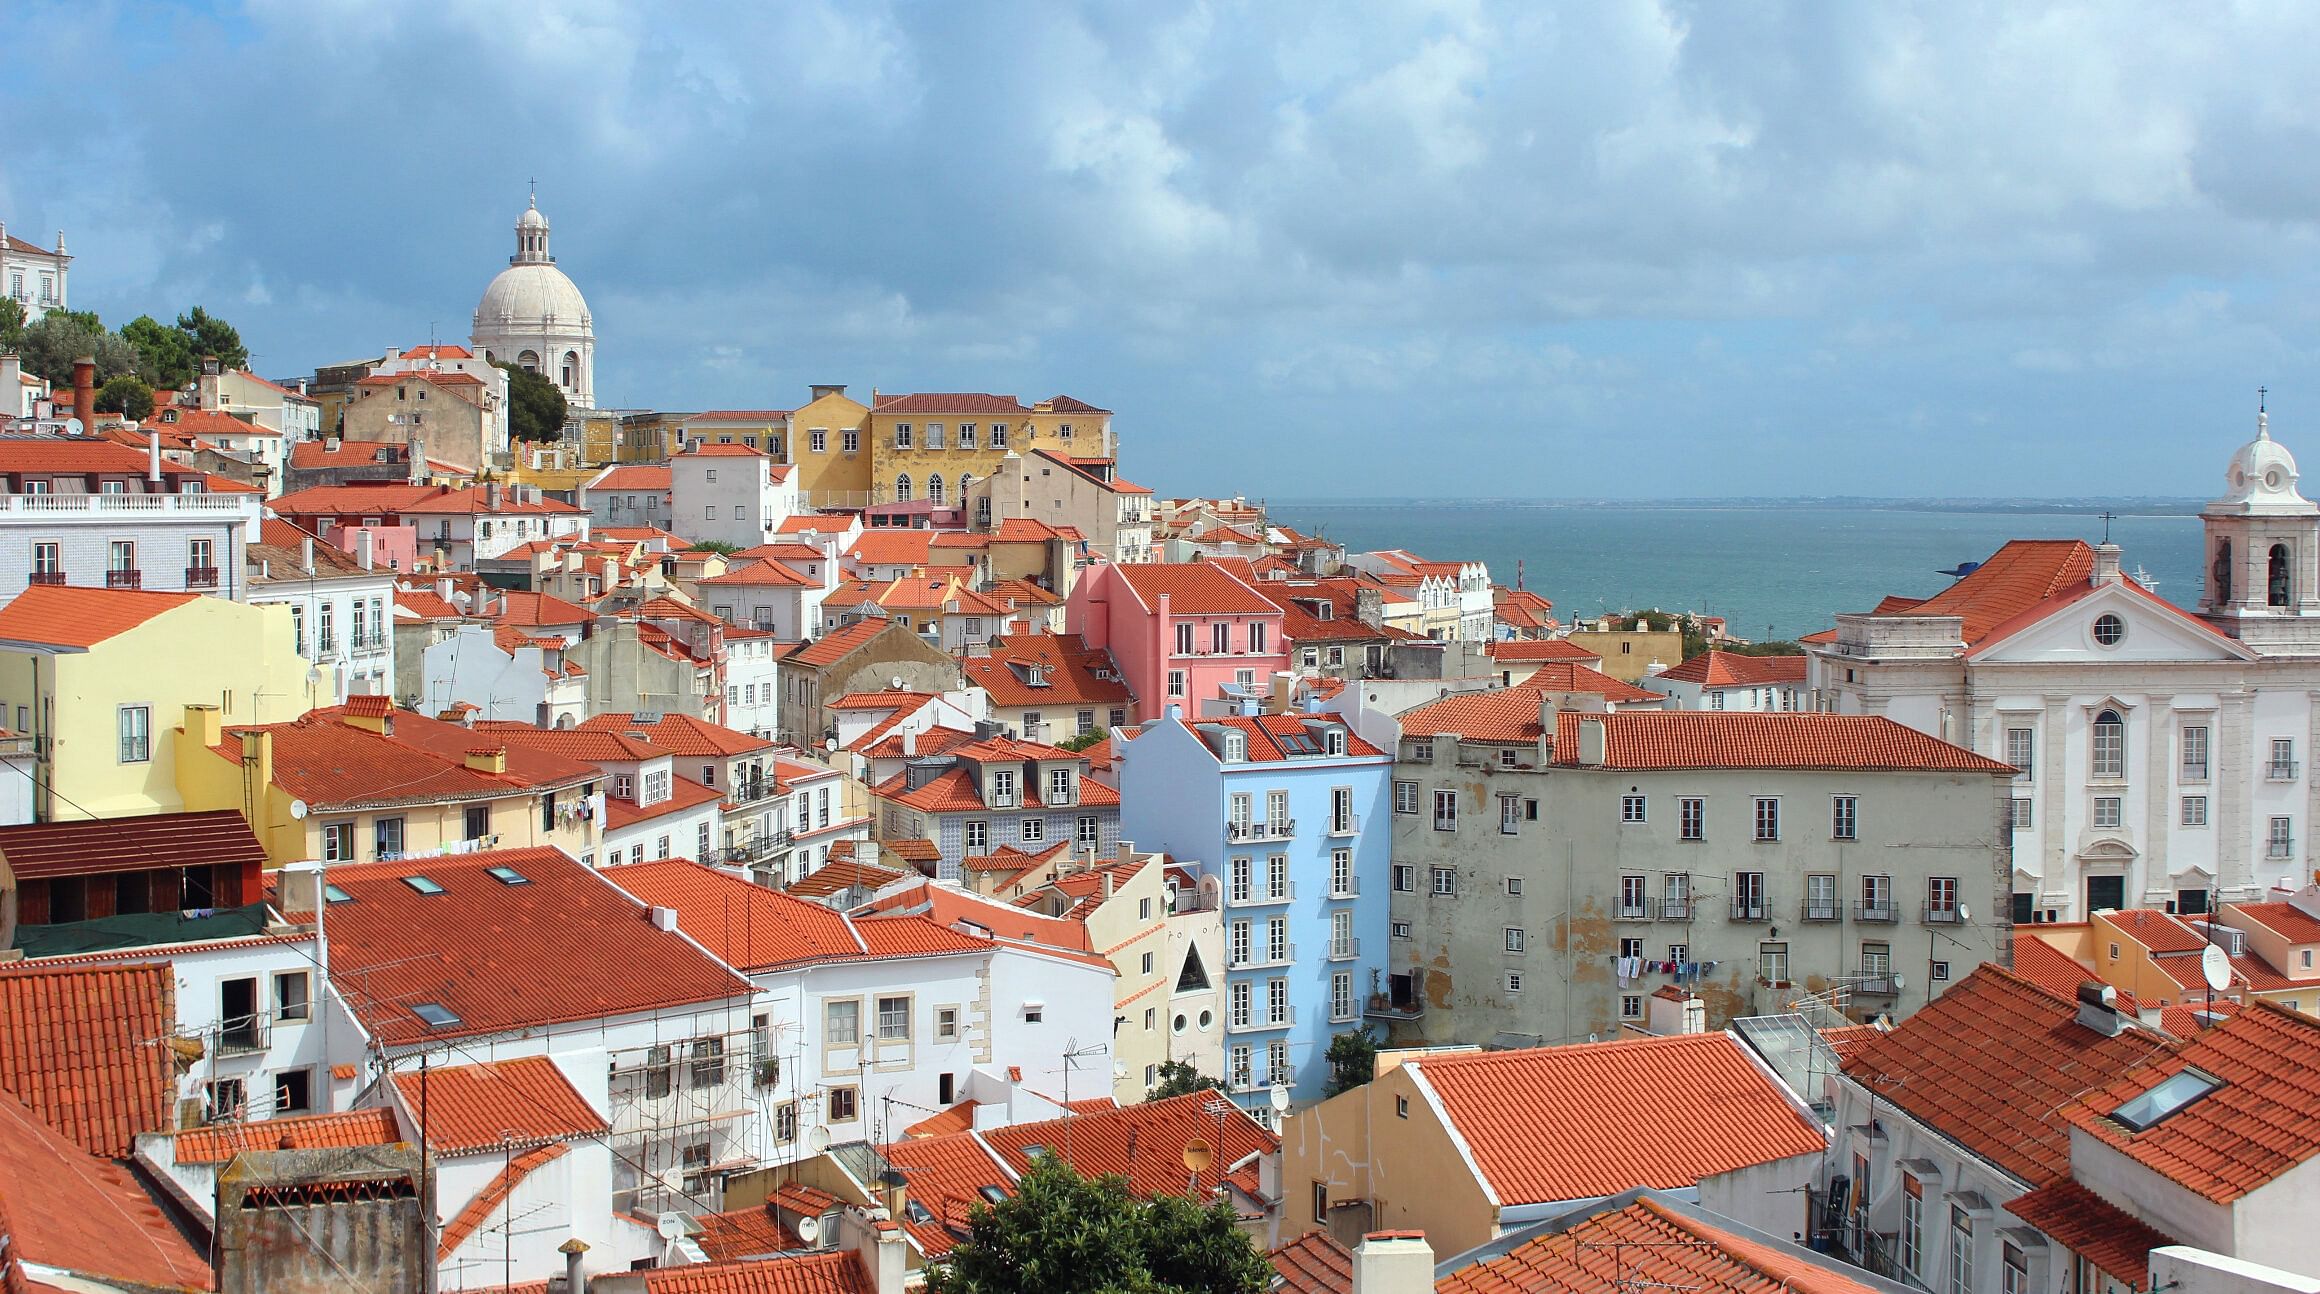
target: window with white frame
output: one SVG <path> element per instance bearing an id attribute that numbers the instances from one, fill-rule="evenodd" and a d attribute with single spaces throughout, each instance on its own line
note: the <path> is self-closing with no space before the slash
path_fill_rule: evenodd
<path id="1" fill-rule="evenodd" d="M 1395 781 L 1394 786 L 1394 812 L 1398 814 L 1417 814 L 1419 806 L 1419 785 L 1413 781 Z"/>
<path id="2" fill-rule="evenodd" d="M 1858 819 L 1858 802 L 1856 796 L 1848 795 L 1832 796 L 1832 839 L 1851 840 L 1857 839 Z"/>
<path id="3" fill-rule="evenodd" d="M 2028 797 L 2012 797 L 2009 802 L 2009 826 L 2012 831 L 2025 831 L 2032 829 L 2034 818 L 2034 809 L 2033 800 Z"/>
<path id="4" fill-rule="evenodd" d="M 2203 782 L 2209 779 L 2209 728 L 2204 725 L 2187 725 L 2181 731 L 2181 779 L 2187 782 Z"/>
<path id="5" fill-rule="evenodd" d="M 1963 1208 L 1953 1205 L 1950 1210 L 1949 1247 L 1947 1261 L 1949 1294 L 1974 1294 L 1974 1237 L 1972 1216 Z"/>
<path id="6" fill-rule="evenodd" d="M 1761 796 L 1755 798 L 1755 829 L 1754 838 L 1758 841 L 1775 841 L 1779 840 L 1780 818 L 1780 801 L 1778 797 Z"/>
<path id="7" fill-rule="evenodd" d="M 136 763 L 149 762 L 151 758 L 151 708 L 144 705 L 123 705 L 117 709 L 118 763 Z"/>
<path id="8" fill-rule="evenodd" d="M 1455 869 L 1448 867 L 1432 867 L 1430 871 L 1431 891 L 1434 895 L 1447 896 L 1455 893 Z"/>
<path id="9" fill-rule="evenodd" d="M 1679 838 L 1686 841 L 1700 841 L 1704 839 L 1704 799 L 1700 797 L 1680 797 L 1679 802 Z"/>
<path id="10" fill-rule="evenodd" d="M 1629 824 L 1639 824 L 1647 821 L 1647 798 L 1641 794 L 1627 794 L 1622 796 L 1621 809 L 1621 822 Z"/>
<path id="11" fill-rule="evenodd" d="M 2092 800 L 2092 826 L 2099 829 L 2118 829 L 2122 822 L 2122 797 L 2114 795 L 2097 795 Z"/>
<path id="12" fill-rule="evenodd" d="M 1510 953 L 1521 953 L 1525 951 L 1526 932 L 1522 927 L 1502 927 L 1502 942 L 1504 951 Z"/>
<path id="13" fill-rule="evenodd" d="M 2125 725 L 2117 710 L 2105 709 L 2097 715 L 2092 725 L 2090 743 L 2090 775 L 2097 779 L 2116 780 L 2124 778 L 2125 746 Z"/>
<path id="14" fill-rule="evenodd" d="M 2035 780 L 2036 730 L 2031 727 L 2009 727 L 2006 731 L 2006 751 L 2005 762 L 2016 768 L 2016 780 Z"/>
<path id="15" fill-rule="evenodd" d="M 2204 795 L 2187 795 L 2182 797 L 2180 821 L 2183 827 L 2204 827 L 2208 825 L 2208 797 Z"/>
<path id="16" fill-rule="evenodd" d="M 1437 831 L 1455 831 L 1457 823 L 1457 792 L 1451 789 L 1436 789 L 1433 796 L 1434 802 L 1433 829 Z"/>

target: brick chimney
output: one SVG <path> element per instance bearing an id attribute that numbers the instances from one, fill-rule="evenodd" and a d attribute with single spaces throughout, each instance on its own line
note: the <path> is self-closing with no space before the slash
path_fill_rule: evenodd
<path id="1" fill-rule="evenodd" d="M 93 356 L 82 356 L 74 360 L 72 369 L 74 417 L 80 421 L 84 435 L 92 433 L 95 425 L 95 379 L 96 365 Z"/>

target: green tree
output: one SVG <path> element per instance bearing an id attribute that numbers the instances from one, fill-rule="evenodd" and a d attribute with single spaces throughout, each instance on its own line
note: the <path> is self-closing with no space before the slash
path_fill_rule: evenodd
<path id="1" fill-rule="evenodd" d="M 198 305 L 177 317 L 177 328 L 184 338 L 192 360 L 196 362 L 206 357 L 215 357 L 223 370 L 245 369 L 250 356 L 236 329 L 224 320 L 209 315 Z"/>
<path id="2" fill-rule="evenodd" d="M 1109 735 L 1105 730 L 1097 729 L 1077 734 L 1054 743 L 1058 748 L 1068 751 L 1076 752 L 1084 750 L 1104 740 Z"/>
<path id="3" fill-rule="evenodd" d="M 43 378 L 57 386 L 70 388 L 73 361 L 82 356 L 94 356 L 97 366 L 96 379 L 100 384 L 137 369 L 137 354 L 123 339 L 103 329 L 94 313 L 53 311 L 23 328 L 18 347 L 25 371 Z"/>
<path id="4" fill-rule="evenodd" d="M 186 332 L 159 322 L 148 316 L 141 316 L 121 328 L 121 337 L 138 353 L 138 375 L 155 389 L 179 389 L 194 379 L 196 371 L 194 352 Z"/>
<path id="5" fill-rule="evenodd" d="M 1239 1228 L 1229 1203 L 1165 1197 L 1146 1203 L 1132 1198 L 1120 1177 L 1085 1179 L 1056 1156 L 1041 1156 L 1015 1185 L 1014 1195 L 994 1206 L 976 1205 L 969 1213 L 968 1237 L 927 1274 L 929 1294 L 1260 1294 L 1271 1280 L 1270 1264 Z"/>
<path id="6" fill-rule="evenodd" d="M 713 553 L 725 556 L 731 556 L 741 551 L 737 545 L 722 541 L 707 540 L 697 542 L 691 545 L 687 551 Z"/>
<path id="7" fill-rule="evenodd" d="M 153 389 L 135 374 L 123 374 L 110 379 L 97 393 L 95 406 L 98 411 L 120 413 L 128 420 L 141 422 L 151 417 L 154 409 Z"/>
<path id="8" fill-rule="evenodd" d="M 1149 1100 L 1159 1100 L 1181 1096 L 1204 1090 L 1222 1090 L 1224 1085 L 1220 1080 L 1202 1074 L 1189 1062 L 1168 1059 L 1158 1066 L 1158 1083 L 1151 1089 Z"/>
<path id="9" fill-rule="evenodd" d="M 546 377 L 512 364 L 501 362 L 496 365 L 510 375 L 510 434 L 514 439 L 526 441 L 547 441 L 559 439 L 569 410 L 562 391 Z"/>
<path id="10" fill-rule="evenodd" d="M 1376 1037 L 1366 1025 L 1334 1036 L 1325 1054 L 1332 1071 L 1324 1095 L 1333 1096 L 1366 1084 L 1374 1077 L 1378 1047 Z"/>
<path id="11" fill-rule="evenodd" d="M 0 296 L 0 349 L 13 350 L 20 346 L 25 325 L 26 313 L 24 306 L 12 297 Z"/>

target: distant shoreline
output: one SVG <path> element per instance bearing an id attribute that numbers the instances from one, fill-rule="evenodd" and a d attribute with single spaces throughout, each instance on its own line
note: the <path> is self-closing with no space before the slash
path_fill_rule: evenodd
<path id="1" fill-rule="evenodd" d="M 2024 515 L 2098 515 L 2106 511 L 2122 518 L 2190 518 L 2198 516 L 2205 503 L 2186 499 L 1886 499 L 1813 497 L 1783 498 L 1762 497 L 1667 500 L 1501 498 L 1497 499 L 1417 497 L 1393 498 L 1372 497 L 1339 499 L 1301 498 L 1263 498 L 1267 510 L 1303 508 L 1363 508 L 1386 509 L 1421 507 L 1483 511 L 1498 509 L 1545 510 L 1704 511 L 1814 510 L 1823 511 L 1878 511 L 1941 514 Z"/>

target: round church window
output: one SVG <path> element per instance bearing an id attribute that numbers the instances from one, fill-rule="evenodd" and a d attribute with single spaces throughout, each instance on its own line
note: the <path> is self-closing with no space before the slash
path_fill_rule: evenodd
<path id="1" fill-rule="evenodd" d="M 2093 635 L 2097 643 L 2105 647 L 2116 646 L 2124 637 L 2125 627 L 2122 619 L 2118 615 L 2106 613 L 2095 620 L 2093 627 Z"/>

